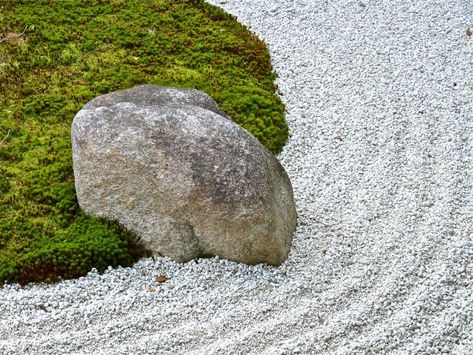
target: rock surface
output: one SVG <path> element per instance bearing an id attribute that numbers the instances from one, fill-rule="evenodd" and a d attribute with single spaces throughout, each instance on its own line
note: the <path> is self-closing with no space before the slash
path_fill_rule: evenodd
<path id="1" fill-rule="evenodd" d="M 86 213 L 118 222 L 138 235 L 146 246 L 156 255 L 168 256 L 177 261 L 184 262 L 201 256 L 214 255 L 251 264 L 264 263 L 279 265 L 287 258 L 296 224 L 296 214 L 292 189 L 288 176 L 278 161 L 249 133 L 229 119 L 209 96 L 197 90 L 184 90 L 151 85 L 146 85 L 105 95 L 90 101 L 75 117 L 72 125 L 73 161 L 78 202 Z"/>

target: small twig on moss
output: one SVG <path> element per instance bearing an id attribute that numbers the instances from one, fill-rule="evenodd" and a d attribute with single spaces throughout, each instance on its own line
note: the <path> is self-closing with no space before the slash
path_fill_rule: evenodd
<path id="1" fill-rule="evenodd" d="M 88 56 L 94 52 L 95 52 L 99 49 L 97 48 L 96 48 L 92 50 L 87 52 L 80 57 L 78 61 L 81 62 Z"/>
<path id="2" fill-rule="evenodd" d="M 23 37 L 27 30 L 29 26 L 26 26 L 22 32 L 18 34 L 12 32 L 8 32 L 5 38 L 0 38 L 0 44 L 5 41 L 15 39 L 17 40 Z"/>
<path id="3" fill-rule="evenodd" d="M 107 49 L 112 46 L 109 44 L 107 44 L 103 46 L 98 46 L 98 47 L 85 53 L 80 57 L 78 61 L 81 62 L 88 56 L 94 52 L 103 51 Z"/>
<path id="4" fill-rule="evenodd" d="M 4 142 L 9 136 L 11 130 L 9 129 L 6 136 L 0 141 L 0 147 L 2 146 Z"/>

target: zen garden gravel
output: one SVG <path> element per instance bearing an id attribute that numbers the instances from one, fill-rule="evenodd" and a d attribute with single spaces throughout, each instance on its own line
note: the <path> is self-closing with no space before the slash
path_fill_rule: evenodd
<path id="1" fill-rule="evenodd" d="M 0 290 L 0 353 L 161 354 L 191 353 L 212 354 L 260 353 L 271 354 L 387 354 L 473 354 L 473 38 L 468 28 L 473 27 L 473 7 L 470 0 L 447 1 L 247 0 L 212 0 L 247 25 L 269 44 L 292 135 L 280 158 L 292 181 L 299 215 L 297 232 L 289 259 L 281 267 L 247 266 L 215 258 L 180 264 L 161 258 L 142 260 L 132 268 L 121 268 L 51 285 L 7 286 Z"/>

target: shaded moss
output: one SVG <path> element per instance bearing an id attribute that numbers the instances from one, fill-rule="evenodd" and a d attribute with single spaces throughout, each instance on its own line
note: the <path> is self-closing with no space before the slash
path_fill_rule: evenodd
<path id="1" fill-rule="evenodd" d="M 32 6 L 31 1 L 7 0 L 0 2 L 0 284 L 5 281 L 51 281 L 84 275 L 93 267 L 103 271 L 108 265 L 130 265 L 138 258 L 148 253 L 135 242 L 133 236 L 112 223 L 97 220 L 83 214 L 78 207 L 74 187 L 71 154 L 70 127 L 73 117 L 84 104 L 98 95 L 147 83 L 200 89 L 211 95 L 233 119 L 252 133 L 274 153 L 280 152 L 289 133 L 284 118 L 284 107 L 275 92 L 274 78 L 267 49 L 263 43 L 230 15 L 199 0 L 126 0 L 36 0 Z"/>

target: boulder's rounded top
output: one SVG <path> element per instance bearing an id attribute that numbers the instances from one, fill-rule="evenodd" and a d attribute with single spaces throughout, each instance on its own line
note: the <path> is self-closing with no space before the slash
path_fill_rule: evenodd
<path id="1" fill-rule="evenodd" d="M 200 107 L 216 113 L 224 117 L 229 118 L 220 108 L 216 102 L 205 92 L 195 89 L 183 89 L 149 84 L 137 86 L 129 89 L 118 91 L 102 95 L 93 99 L 86 104 L 83 109 L 88 110 L 92 110 L 101 107 L 109 107 L 122 102 L 130 102 L 142 106 L 161 106 L 177 104 L 180 105 L 188 105 Z"/>

